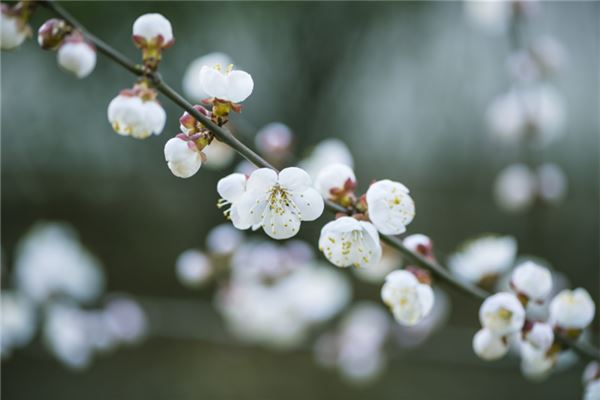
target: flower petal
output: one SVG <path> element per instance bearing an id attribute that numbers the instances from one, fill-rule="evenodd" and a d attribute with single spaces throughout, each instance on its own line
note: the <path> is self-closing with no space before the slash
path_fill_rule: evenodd
<path id="1" fill-rule="evenodd" d="M 260 168 L 254 171 L 253 171 L 248 180 L 247 185 L 247 190 L 250 192 L 259 192 L 263 193 L 268 192 L 271 188 L 277 184 L 277 173 L 273 170 L 269 168 Z"/>
<path id="2" fill-rule="evenodd" d="M 300 219 L 303 221 L 312 221 L 318 218 L 322 215 L 324 208 L 324 202 L 319 193 L 315 189 L 309 188 L 301 193 L 296 193 L 292 194 L 292 200 L 300 214 Z"/>
<path id="3" fill-rule="evenodd" d="M 263 229 L 267 235 L 275 239 L 287 239 L 294 236 L 299 232 L 300 226 L 300 220 L 296 214 L 289 208 L 272 208 L 268 207 L 265 212 L 265 217 L 263 221 Z"/>
<path id="4" fill-rule="evenodd" d="M 240 199 L 240 197 L 244 194 L 246 186 L 246 175 L 239 173 L 233 173 L 219 180 L 217 187 L 217 191 L 222 198 L 232 203 Z"/>
<path id="5" fill-rule="evenodd" d="M 200 73 L 200 79 L 202 83 L 203 90 L 209 95 L 217 98 L 226 99 L 228 94 L 228 80 L 226 76 L 221 72 L 214 68 L 206 66 L 202 66 Z"/>
<path id="6" fill-rule="evenodd" d="M 250 74 L 246 72 L 238 70 L 236 70 L 229 73 L 227 77 L 228 79 L 227 98 L 225 99 L 234 103 L 238 103 L 243 101 L 250 96 L 253 90 L 254 84 L 253 80 Z"/>
<path id="7" fill-rule="evenodd" d="M 305 171 L 300 168 L 296 167 L 290 167 L 282 170 L 279 174 L 278 182 L 282 187 L 291 192 L 303 192 L 312 186 L 312 182 L 310 176 Z"/>

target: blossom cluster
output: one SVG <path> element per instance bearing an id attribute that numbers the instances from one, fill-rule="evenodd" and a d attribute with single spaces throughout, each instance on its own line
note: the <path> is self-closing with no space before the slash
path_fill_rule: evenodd
<path id="1" fill-rule="evenodd" d="M 579 338 L 584 330 L 591 322 L 595 313 L 595 305 L 587 291 L 581 288 L 573 290 L 566 289 L 561 291 L 550 300 L 553 282 L 551 272 L 546 268 L 529 260 L 517 266 L 512 273 L 510 280 L 511 292 L 500 292 L 490 296 L 482 304 L 478 315 L 483 328 L 476 333 L 473 339 L 473 348 L 476 354 L 486 360 L 493 360 L 503 357 L 511 347 L 521 355 L 521 370 L 526 377 L 536 380 L 543 379 L 549 375 L 568 349 L 556 339 L 557 335 L 566 335 L 574 339 Z M 541 305 L 547 306 L 548 314 L 545 318 L 540 316 L 538 308 Z"/>
<path id="2" fill-rule="evenodd" d="M 566 67 L 567 55 L 563 46 L 553 37 L 546 35 L 529 39 L 524 37 L 521 25 L 527 22 L 531 16 L 535 15 L 539 7 L 536 2 L 510 0 L 493 2 L 465 2 L 466 13 L 470 20 L 486 30 L 513 36 L 513 48 L 506 61 L 506 69 L 511 82 L 510 88 L 504 93 L 497 96 L 490 104 L 486 113 L 487 124 L 492 137 L 501 143 L 521 147 L 527 153 L 538 151 L 559 139 L 566 130 L 567 114 L 565 103 L 561 94 L 551 81 Z M 567 178 L 560 166 L 551 163 L 541 164 L 532 162 L 530 157 L 526 156 L 528 163 L 517 163 L 509 165 L 499 172 L 494 184 L 494 196 L 499 207 L 509 212 L 521 212 L 540 204 L 557 204 L 564 198 L 567 190 Z"/>
<path id="3" fill-rule="evenodd" d="M 74 230 L 65 224 L 51 223 L 37 223 L 18 244 L 14 269 L 15 288 L 1 291 L 0 300 L 1 315 L 0 322 L 1 330 L 0 351 L 3 358 L 9 357 L 12 351 L 30 343 L 36 333 L 37 327 L 41 325 L 41 333 L 48 350 L 69 367 L 78 369 L 88 366 L 96 353 L 111 351 L 122 345 L 137 343 L 145 334 L 147 322 L 144 312 L 134 300 L 122 295 L 109 295 L 102 302 L 102 307 L 89 308 L 99 302 L 104 286 L 104 277 L 99 262 L 81 245 Z"/>
<path id="4" fill-rule="evenodd" d="M 312 328 L 327 321 L 339 313 L 350 301 L 352 290 L 347 278 L 339 272 L 323 265 L 316 260 L 309 245 L 299 240 L 292 240 L 281 246 L 264 240 L 249 240 L 233 227 L 224 224 L 214 228 L 207 236 L 205 250 L 188 250 L 182 253 L 176 263 L 177 275 L 182 283 L 189 287 L 205 286 L 219 275 L 215 297 L 217 307 L 230 331 L 241 340 L 260 345 L 277 348 L 293 348 L 303 343 Z"/>

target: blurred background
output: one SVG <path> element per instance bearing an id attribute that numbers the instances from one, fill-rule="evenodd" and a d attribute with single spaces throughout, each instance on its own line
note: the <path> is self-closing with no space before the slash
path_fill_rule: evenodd
<path id="1" fill-rule="evenodd" d="M 273 121 L 285 122 L 294 133 L 297 160 L 324 138 L 340 138 L 351 150 L 360 187 L 363 191 L 373 179 L 390 178 L 408 185 L 418 208 L 408 233 L 424 232 L 434 239 L 437 254 L 443 262 L 464 240 L 488 232 L 515 236 L 519 254 L 539 256 L 568 277 L 572 287 L 585 286 L 595 301 L 599 301 L 598 231 L 598 110 L 599 2 L 544 2 L 527 21 L 522 37 L 550 34 L 564 47 L 566 63 L 552 83 L 562 97 L 567 117 L 561 129 L 563 136 L 531 151 L 537 160 L 559 165 L 569 184 L 560 204 L 540 205 L 518 213 L 506 213 L 494 199 L 494 181 L 504 166 L 525 161 L 522 148 L 494 142 L 486 118 L 491 101 L 514 85 L 505 63 L 515 46 L 509 33 L 490 33 L 469 22 L 462 2 L 332 3 L 192 2 L 65 2 L 64 6 L 93 32 L 134 60 L 140 56 L 130 39 L 132 21 L 145 12 L 160 12 L 172 22 L 177 43 L 165 53 L 160 69 L 166 81 L 177 89 L 190 62 L 206 53 L 221 51 L 230 55 L 238 67 L 253 74 L 255 89 L 240 115 L 231 117 L 240 139 L 253 145 L 255 130 Z M 292 351 L 272 351 L 238 342 L 227 330 L 212 304 L 214 289 L 189 290 L 176 279 L 175 260 L 186 248 L 202 248 L 208 231 L 225 220 L 216 208 L 216 183 L 228 170 L 204 169 L 189 180 L 176 179 L 164 165 L 163 143 L 178 132 L 179 109 L 160 97 L 169 117 L 163 135 L 139 141 L 113 133 L 105 111 L 111 99 L 134 81 L 130 74 L 100 55 L 92 77 L 79 81 L 58 69 L 54 53 L 41 51 L 31 39 L 16 51 L 1 53 L 2 108 L 2 225 L 3 289 L 10 286 L 17 241 L 39 220 L 65 221 L 75 228 L 82 244 L 102 262 L 108 292 L 127 293 L 139 301 L 148 319 L 147 337 L 142 343 L 96 358 L 87 369 L 74 371 L 58 363 L 37 340 L 2 363 L 2 395 L 9 399 L 58 398 L 287 398 L 345 398 L 478 399 L 531 398 L 560 399 L 581 397 L 582 362 L 540 384 L 523 379 L 515 358 L 487 364 L 472 354 L 471 337 L 478 328 L 478 302 L 446 287 L 452 308 L 446 325 L 419 348 L 397 352 L 381 376 L 369 385 L 356 386 L 315 364 L 309 344 Z M 380 287 L 353 279 L 354 298 L 378 301 Z M 321 225 L 331 218 L 325 214 L 318 222 L 303 224 L 300 237 L 315 247 Z M 50 15 L 42 7 L 31 21 L 35 31 Z"/>

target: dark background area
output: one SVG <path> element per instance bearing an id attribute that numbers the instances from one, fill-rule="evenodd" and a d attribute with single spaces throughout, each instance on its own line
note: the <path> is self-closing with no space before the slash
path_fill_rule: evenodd
<path id="1" fill-rule="evenodd" d="M 466 23 L 461 2 L 333 3 L 65 2 L 65 7 L 93 32 L 135 60 L 140 55 L 130 41 L 131 23 L 144 12 L 160 12 L 172 21 L 177 44 L 166 52 L 160 69 L 166 80 L 179 90 L 184 69 L 196 57 L 212 51 L 228 52 L 239 67 L 253 74 L 256 89 L 242 112 L 242 139 L 251 144 L 253 129 L 272 121 L 286 122 L 296 134 L 299 155 L 325 137 L 339 137 L 351 147 L 362 188 L 378 177 L 398 180 L 410 187 L 418 213 L 408 232 L 430 234 L 440 255 L 446 255 L 465 239 L 488 231 L 516 236 L 520 253 L 541 256 L 569 277 L 573 287 L 585 286 L 597 303 L 599 299 L 598 160 L 598 40 L 599 2 L 545 2 L 539 14 L 529 22 L 531 35 L 551 33 L 568 49 L 569 63 L 556 83 L 568 106 L 567 134 L 538 155 L 561 166 L 569 178 L 569 193 L 563 204 L 522 215 L 506 215 L 495 206 L 490 188 L 499 169 L 518 159 L 518 152 L 491 142 L 484 123 L 485 106 L 510 84 L 503 65 L 510 48 L 506 37 L 485 35 Z M 225 173 L 203 169 L 188 181 L 172 177 L 163 160 L 163 143 L 177 132 L 180 110 L 162 98 L 168 117 L 164 134 L 141 142 L 114 134 L 106 118 L 107 103 L 122 89 L 134 83 L 130 74 L 100 55 L 94 74 L 81 82 L 57 69 L 55 53 L 41 51 L 31 40 L 15 52 L 1 54 L 2 105 L 2 248 L 9 271 L 16 242 L 37 219 L 69 221 L 79 231 L 83 243 L 102 260 L 108 279 L 108 291 L 128 292 L 140 298 L 210 300 L 211 291 L 195 292 L 183 288 L 174 277 L 174 259 L 184 249 L 202 245 L 207 231 L 224 220 L 216 207 L 216 181 Z M 70 398 L 343 398 L 478 399 L 531 398 L 560 399 L 580 397 L 581 364 L 538 385 L 521 377 L 516 360 L 484 364 L 471 351 L 471 338 L 477 327 L 478 302 L 449 289 L 454 306 L 449 325 L 422 348 L 396 357 L 378 383 L 362 389 L 346 385 L 335 373 L 317 368 L 309 352 L 276 353 L 240 346 L 219 331 L 220 322 L 214 312 L 189 313 L 171 327 L 198 333 L 199 339 L 178 339 L 161 331 L 158 321 L 150 321 L 157 330 L 142 346 L 99 358 L 87 372 L 69 372 L 35 345 L 2 364 L 2 394 L 6 399 Z M 315 245 L 321 223 L 304 224 L 300 236 Z M 358 297 L 377 299 L 379 288 L 356 283 Z M 50 15 L 41 8 L 31 23 L 35 30 Z"/>

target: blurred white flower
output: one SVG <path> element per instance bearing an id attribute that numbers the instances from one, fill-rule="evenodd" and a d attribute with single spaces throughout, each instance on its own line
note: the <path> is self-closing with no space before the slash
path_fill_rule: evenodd
<path id="1" fill-rule="evenodd" d="M 21 45 L 30 34 L 31 30 L 27 24 L 15 10 L 6 4 L 2 3 L 0 11 L 0 48 L 3 50 L 11 50 Z"/>
<path id="2" fill-rule="evenodd" d="M 566 110 L 563 98 L 555 88 L 547 84 L 539 85 L 525 88 L 515 89 L 497 97 L 490 105 L 487 112 L 487 121 L 492 133 L 498 140 L 509 143 L 516 143 L 528 137 L 532 137 L 537 145 L 546 145 L 560 136 L 566 123 Z"/>
<path id="3" fill-rule="evenodd" d="M 350 283 L 346 277 L 338 271 L 322 265 L 306 265 L 284 278 L 280 284 L 280 289 L 285 293 L 286 301 L 290 302 L 291 306 L 302 319 L 311 323 L 323 322 L 331 318 L 344 308 L 350 302 L 352 292 Z"/>
<path id="4" fill-rule="evenodd" d="M 213 228 L 208 234 L 206 240 L 206 247 L 209 252 L 216 255 L 227 255 L 232 253 L 241 245 L 244 238 L 240 232 L 229 224 L 222 224 Z"/>
<path id="5" fill-rule="evenodd" d="M 66 70 L 72 73 L 78 78 L 83 78 L 89 75 L 94 70 L 96 63 L 96 51 L 92 44 L 86 41 L 79 35 L 71 35 L 65 39 L 58 51 L 57 56 L 58 64 Z"/>
<path id="6" fill-rule="evenodd" d="M 107 302 L 103 313 L 107 327 L 113 336 L 120 342 L 128 344 L 136 343 L 143 339 L 147 333 L 148 327 L 148 322 L 145 313 L 139 304 L 134 300 L 122 295 L 111 296 Z"/>
<path id="7" fill-rule="evenodd" d="M 164 156 L 169 169 L 176 177 L 183 178 L 189 178 L 198 172 L 202 165 L 202 152 L 198 149 L 193 141 L 183 137 L 186 135 L 179 135 L 168 140 L 164 147 Z"/>
<path id="8" fill-rule="evenodd" d="M 29 343 L 34 335 L 37 321 L 35 311 L 33 306 L 27 298 L 16 291 L 3 290 L 0 294 L 0 355 L 3 359 L 9 357 L 13 349 L 21 347 Z"/>
<path id="9" fill-rule="evenodd" d="M 161 133 L 166 122 L 166 114 L 163 108 L 156 100 L 152 99 L 145 100 L 137 95 L 125 91 L 112 100 L 108 107 L 107 113 L 109 121 L 115 131 L 121 135 L 127 136 L 128 135 L 138 139 L 143 139 L 148 137 L 153 134 L 157 135 Z"/>
<path id="10" fill-rule="evenodd" d="M 210 260 L 205 254 L 197 250 L 190 249 L 183 252 L 179 255 L 176 261 L 176 272 L 178 280 L 184 285 L 189 287 L 196 288 L 202 286 L 208 282 L 213 275 L 214 269 Z"/>
<path id="11" fill-rule="evenodd" d="M 344 164 L 330 164 L 323 168 L 318 174 L 315 181 L 315 187 L 325 199 L 335 199 L 342 195 L 352 192 L 356 184 L 356 178 L 352 168 Z"/>
<path id="12" fill-rule="evenodd" d="M 502 336 L 497 336 L 488 329 L 485 328 L 478 331 L 473 338 L 473 342 L 472 344 L 475 354 L 481 358 L 489 361 L 501 358 L 507 353 L 509 348 L 507 340 Z"/>
<path id="13" fill-rule="evenodd" d="M 220 65 L 210 66 L 202 66 L 200 70 L 200 82 L 205 93 L 214 98 L 224 101 L 234 103 L 240 103 L 250 96 L 254 87 L 254 83 L 251 75 L 244 71 L 238 70 L 233 70 L 231 63 L 223 73 Z"/>
<path id="14" fill-rule="evenodd" d="M 574 290 L 564 290 L 554 297 L 550 304 L 550 315 L 549 319 L 551 323 L 563 329 L 585 329 L 591 322 L 595 314 L 595 305 L 589 293 L 584 288 L 578 288 Z"/>
<path id="15" fill-rule="evenodd" d="M 397 270 L 390 273 L 387 277 L 381 291 L 381 297 L 384 303 L 389 306 L 395 318 L 400 324 L 408 326 L 413 326 L 417 324 L 431 312 L 434 302 L 434 294 L 430 285 L 420 283 L 416 276 L 411 272 L 404 270 Z"/>
<path id="16" fill-rule="evenodd" d="M 223 53 L 217 52 L 213 52 L 200 57 L 191 62 L 185 71 L 182 84 L 183 90 L 187 97 L 188 97 L 195 102 L 200 102 L 212 97 L 204 91 L 200 75 L 202 67 L 207 66 L 211 67 L 215 65 L 220 65 L 225 66 L 233 63 L 229 56 Z"/>
<path id="17" fill-rule="evenodd" d="M 516 292 L 517 294 L 526 296 L 527 300 L 537 301 L 539 302 L 545 300 L 552 290 L 552 276 L 549 270 L 542 266 L 538 265 L 531 261 L 526 261 L 516 267 L 512 273 L 511 282 L 512 287 Z"/>
<path id="18" fill-rule="evenodd" d="M 211 144 L 205 147 L 202 151 L 206 155 L 206 160 L 203 165 L 208 168 L 216 170 L 220 170 L 225 168 L 231 164 L 237 154 L 233 148 L 221 141 L 214 139 Z"/>
<path id="19" fill-rule="evenodd" d="M 555 357 L 551 357 L 546 354 L 546 351 L 540 350 L 532 345 L 528 342 L 521 342 L 520 350 L 521 360 L 521 370 L 524 376 L 529 379 L 535 381 L 539 381 L 545 379 L 550 373 L 555 364 Z"/>
<path id="20" fill-rule="evenodd" d="M 541 199 L 549 203 L 559 203 L 565 196 L 567 192 L 568 181 L 565 173 L 558 165 L 547 163 L 539 166 L 537 170 L 538 178 L 538 194 Z"/>
<path id="21" fill-rule="evenodd" d="M 383 346 L 390 330 L 390 323 L 386 313 L 380 306 L 369 302 L 360 302 L 352 307 L 341 322 L 338 335 L 338 346 L 337 363 L 342 376 L 354 383 L 365 383 L 373 380 L 381 373 L 386 362 Z"/>
<path id="22" fill-rule="evenodd" d="M 505 33 L 508 27 L 509 21 L 512 15 L 511 7 L 511 3 L 509 0 L 487 1 L 477 1 L 467 0 L 463 3 L 466 17 L 472 24 L 485 31 L 492 34 L 501 34 Z"/>
<path id="23" fill-rule="evenodd" d="M 339 267 L 344 267 L 353 266 L 357 268 L 368 268 L 378 264 L 381 258 L 382 250 L 378 234 L 376 229 L 373 224 L 363 221 L 359 221 L 351 217 L 342 217 L 328 223 L 322 228 L 319 240 L 319 248 L 330 262 Z"/>
<path id="24" fill-rule="evenodd" d="M 288 156 L 291 149 L 294 137 L 290 128 L 285 124 L 277 122 L 272 122 L 261 128 L 257 133 L 255 139 L 255 144 L 260 153 L 270 158 L 279 159 L 283 159 Z"/>
<path id="25" fill-rule="evenodd" d="M 174 40 L 172 28 L 170 21 L 162 15 L 157 13 L 150 13 L 139 16 L 135 21 L 133 25 L 133 38 L 135 43 L 141 47 L 152 46 L 156 46 L 160 48 L 168 47 L 174 43 Z"/>
<path id="26" fill-rule="evenodd" d="M 409 194 L 409 190 L 405 186 L 398 182 L 391 181 L 386 179 L 375 182 L 369 188 L 366 194 L 366 200 L 368 207 L 369 218 L 380 233 L 388 235 L 396 235 L 406 232 L 406 226 L 413 220 L 415 213 L 415 206 L 413 201 Z"/>
<path id="27" fill-rule="evenodd" d="M 596 380 L 586 385 L 583 400 L 600 400 L 600 380 Z"/>
<path id="28" fill-rule="evenodd" d="M 562 70 L 567 63 L 568 56 L 565 47 L 555 38 L 549 35 L 545 35 L 535 39 L 531 47 L 531 53 L 542 73 L 546 75 L 552 74 L 556 74 Z"/>
<path id="29" fill-rule="evenodd" d="M 490 235 L 481 237 L 465 243 L 459 251 L 451 255 L 448 260 L 448 266 L 452 273 L 464 280 L 473 283 L 478 283 L 487 278 L 496 277 L 503 273 L 512 267 L 516 256 L 517 248 L 516 240 L 510 236 L 494 236 Z"/>
<path id="30" fill-rule="evenodd" d="M 527 342 L 536 349 L 544 352 L 550 349 L 554 341 L 554 332 L 552 327 L 550 324 L 542 322 L 534 322 L 532 328 L 525 332 L 524 337 Z"/>
<path id="31" fill-rule="evenodd" d="M 520 331 L 525 321 L 525 311 L 522 305 L 515 295 L 511 293 L 502 292 L 490 296 L 484 300 L 480 308 L 479 313 L 480 321 L 483 327 L 489 329 L 491 333 L 497 336 L 503 336 Z"/>
<path id="32" fill-rule="evenodd" d="M 309 156 L 300 162 L 299 166 L 303 169 L 315 180 L 319 172 L 329 165 L 334 164 L 343 164 L 353 168 L 353 157 L 345 143 L 338 139 L 327 139 L 317 144 Z"/>
<path id="33" fill-rule="evenodd" d="M 526 209 L 532 205 L 535 199 L 537 188 L 537 183 L 535 174 L 525 164 L 512 164 L 502 170 L 497 177 L 494 183 L 494 193 L 497 204 L 503 209 L 510 212 L 518 212 Z"/>
<path id="34" fill-rule="evenodd" d="M 593 361 L 589 363 L 588 363 L 585 369 L 584 370 L 582 377 L 582 382 L 585 386 L 592 382 L 600 379 L 600 365 L 597 361 Z"/>
<path id="35" fill-rule="evenodd" d="M 73 229 L 66 225 L 57 223 L 37 223 L 19 243 L 16 256 L 15 267 L 16 283 L 21 292 L 36 302 L 41 303 L 55 295 L 63 295 L 80 302 L 86 302 L 96 299 L 103 289 L 104 279 L 99 262 L 81 245 Z"/>
<path id="36" fill-rule="evenodd" d="M 311 221 L 317 219 L 325 209 L 323 200 L 317 191 L 311 187 L 311 180 L 308 174 L 299 168 L 291 167 L 284 169 L 279 173 L 267 168 L 259 168 L 251 174 L 246 183 L 246 190 L 239 198 L 231 199 L 233 203 L 231 217 L 237 229 L 246 229 L 251 227 L 255 230 L 262 227 L 266 234 L 275 239 L 287 239 L 297 234 L 302 221 Z M 218 184 L 222 186 L 222 179 Z"/>
<path id="37" fill-rule="evenodd" d="M 70 304 L 66 303 L 52 303 L 46 310 L 45 323 L 43 329 L 43 335 L 47 346 L 52 353 L 63 363 L 69 367 L 79 369 L 87 367 L 90 363 L 94 354 L 94 349 L 91 337 L 85 323 L 84 312 Z"/>

